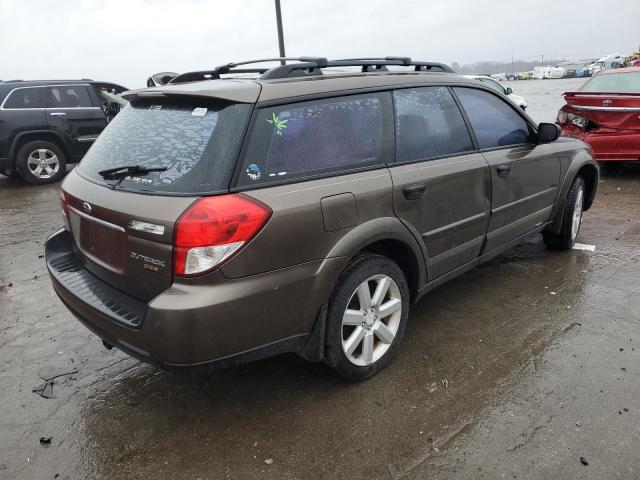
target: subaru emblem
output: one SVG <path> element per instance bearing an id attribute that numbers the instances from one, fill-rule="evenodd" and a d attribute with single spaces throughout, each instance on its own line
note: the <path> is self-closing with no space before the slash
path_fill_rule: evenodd
<path id="1" fill-rule="evenodd" d="M 91 214 L 92 210 L 92 209 L 91 205 L 87 202 L 84 202 L 82 206 L 83 211 L 87 214 Z"/>
<path id="2" fill-rule="evenodd" d="M 604 107 L 608 107 L 611 106 L 613 102 L 611 101 L 613 100 L 605 100 L 602 102 L 602 106 Z"/>

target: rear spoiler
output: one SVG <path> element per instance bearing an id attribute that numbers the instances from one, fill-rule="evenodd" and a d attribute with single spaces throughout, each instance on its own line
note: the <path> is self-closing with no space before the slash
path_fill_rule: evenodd
<path id="1" fill-rule="evenodd" d="M 179 96 L 184 97 L 199 98 L 209 100 L 220 100 L 233 103 L 255 103 L 258 99 L 261 89 L 260 84 L 254 81 L 246 80 L 227 79 L 212 83 L 187 83 L 174 85 L 170 84 L 164 86 L 126 91 L 121 96 L 130 101 L 134 101 L 138 99 L 166 98 Z"/>

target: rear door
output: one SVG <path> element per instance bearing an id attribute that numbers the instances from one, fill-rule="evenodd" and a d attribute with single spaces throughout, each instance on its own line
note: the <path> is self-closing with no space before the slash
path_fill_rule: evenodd
<path id="1" fill-rule="evenodd" d="M 529 122 L 514 105 L 499 96 L 487 91 L 468 87 L 455 87 L 454 91 L 459 99 L 475 134 L 478 145 L 490 166 L 492 191 L 491 216 L 484 252 L 488 252 L 535 229 L 548 221 L 557 196 L 560 177 L 560 162 L 552 146 L 548 144 L 538 144 L 535 140 L 535 131 Z"/>
<path id="2" fill-rule="evenodd" d="M 242 167 L 238 171 L 237 188 L 270 207 L 274 215 L 253 242 L 220 268 L 226 276 L 235 278 L 326 258 L 339 241 L 355 228 L 369 222 L 393 218 L 391 179 L 386 165 L 393 157 L 392 144 L 393 126 L 391 96 L 389 92 L 350 95 L 268 106 L 255 111 Z M 315 318 L 316 312 L 306 312 L 307 318 Z"/>
<path id="3" fill-rule="evenodd" d="M 48 106 L 46 110 L 47 121 L 50 127 L 61 135 L 67 141 L 67 145 L 74 159 L 78 159 L 83 156 L 107 124 L 103 111 L 95 102 L 89 90 L 90 86 L 81 84 L 72 84 L 70 85 L 52 85 L 48 87 Z"/>
<path id="4" fill-rule="evenodd" d="M 426 249 L 429 281 L 475 259 L 479 254 L 484 241 L 488 225 L 491 202 L 491 178 L 489 168 L 483 156 L 475 152 L 471 137 L 461 113 L 448 87 L 423 87 L 398 90 L 394 92 L 396 123 L 396 165 L 390 169 L 394 188 L 393 198 L 395 213 L 414 233 Z"/>

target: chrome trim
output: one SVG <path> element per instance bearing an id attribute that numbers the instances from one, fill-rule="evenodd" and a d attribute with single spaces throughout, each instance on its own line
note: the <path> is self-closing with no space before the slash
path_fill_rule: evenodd
<path id="1" fill-rule="evenodd" d="M 607 111 L 628 112 L 640 112 L 640 107 L 607 107 L 589 106 L 585 106 L 571 105 L 571 107 L 578 110 L 593 111 Z"/>
<path id="2" fill-rule="evenodd" d="M 157 235 L 163 235 L 165 231 L 165 227 L 163 225 L 159 225 L 147 222 L 136 220 L 130 220 L 127 228 L 134 230 Z"/>
<path id="3" fill-rule="evenodd" d="M 7 95 L 0 105 L 0 110 L 43 110 L 47 108 L 60 109 L 64 109 L 68 108 L 72 109 L 101 108 L 99 107 L 46 107 L 24 108 L 4 108 L 7 101 L 15 91 L 20 90 L 38 88 L 58 87 L 75 86 L 84 86 L 89 87 L 92 85 L 88 83 L 82 83 L 66 84 L 55 84 L 37 85 L 18 87 L 12 89 Z"/>
<path id="4" fill-rule="evenodd" d="M 82 143 L 94 142 L 99 137 L 78 137 L 77 140 L 77 142 Z"/>
<path id="5" fill-rule="evenodd" d="M 71 206 L 68 208 L 81 217 L 94 222 L 111 229 L 125 233 L 125 229 L 122 227 L 100 219 L 93 217 L 82 212 Z"/>

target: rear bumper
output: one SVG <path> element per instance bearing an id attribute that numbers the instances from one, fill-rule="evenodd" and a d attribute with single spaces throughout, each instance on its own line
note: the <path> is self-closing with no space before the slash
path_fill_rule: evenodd
<path id="1" fill-rule="evenodd" d="M 586 132 L 579 128 L 572 125 L 562 125 L 562 135 L 581 139 L 590 145 L 597 161 L 640 161 L 640 130 L 601 131 L 595 130 Z"/>
<path id="2" fill-rule="evenodd" d="M 45 257 L 54 289 L 68 309 L 88 328 L 106 342 L 141 360 L 166 366 L 184 366 L 213 363 L 234 364 L 282 352 L 300 352 L 305 346 L 319 312 L 327 300 L 335 280 L 343 269 L 346 260 L 342 258 L 320 260 L 240 279 L 229 280 L 218 271 L 203 277 L 183 282 L 176 282 L 167 290 L 147 304 L 116 290 L 85 270 L 81 271 L 85 282 L 69 281 L 57 271 L 56 260 L 62 255 L 76 255 L 70 233 L 62 229 L 50 237 L 45 244 Z M 122 321 L 123 313 L 142 312 L 143 319 L 139 323 Z M 108 298 L 125 300 L 126 305 L 102 306 Z"/>

